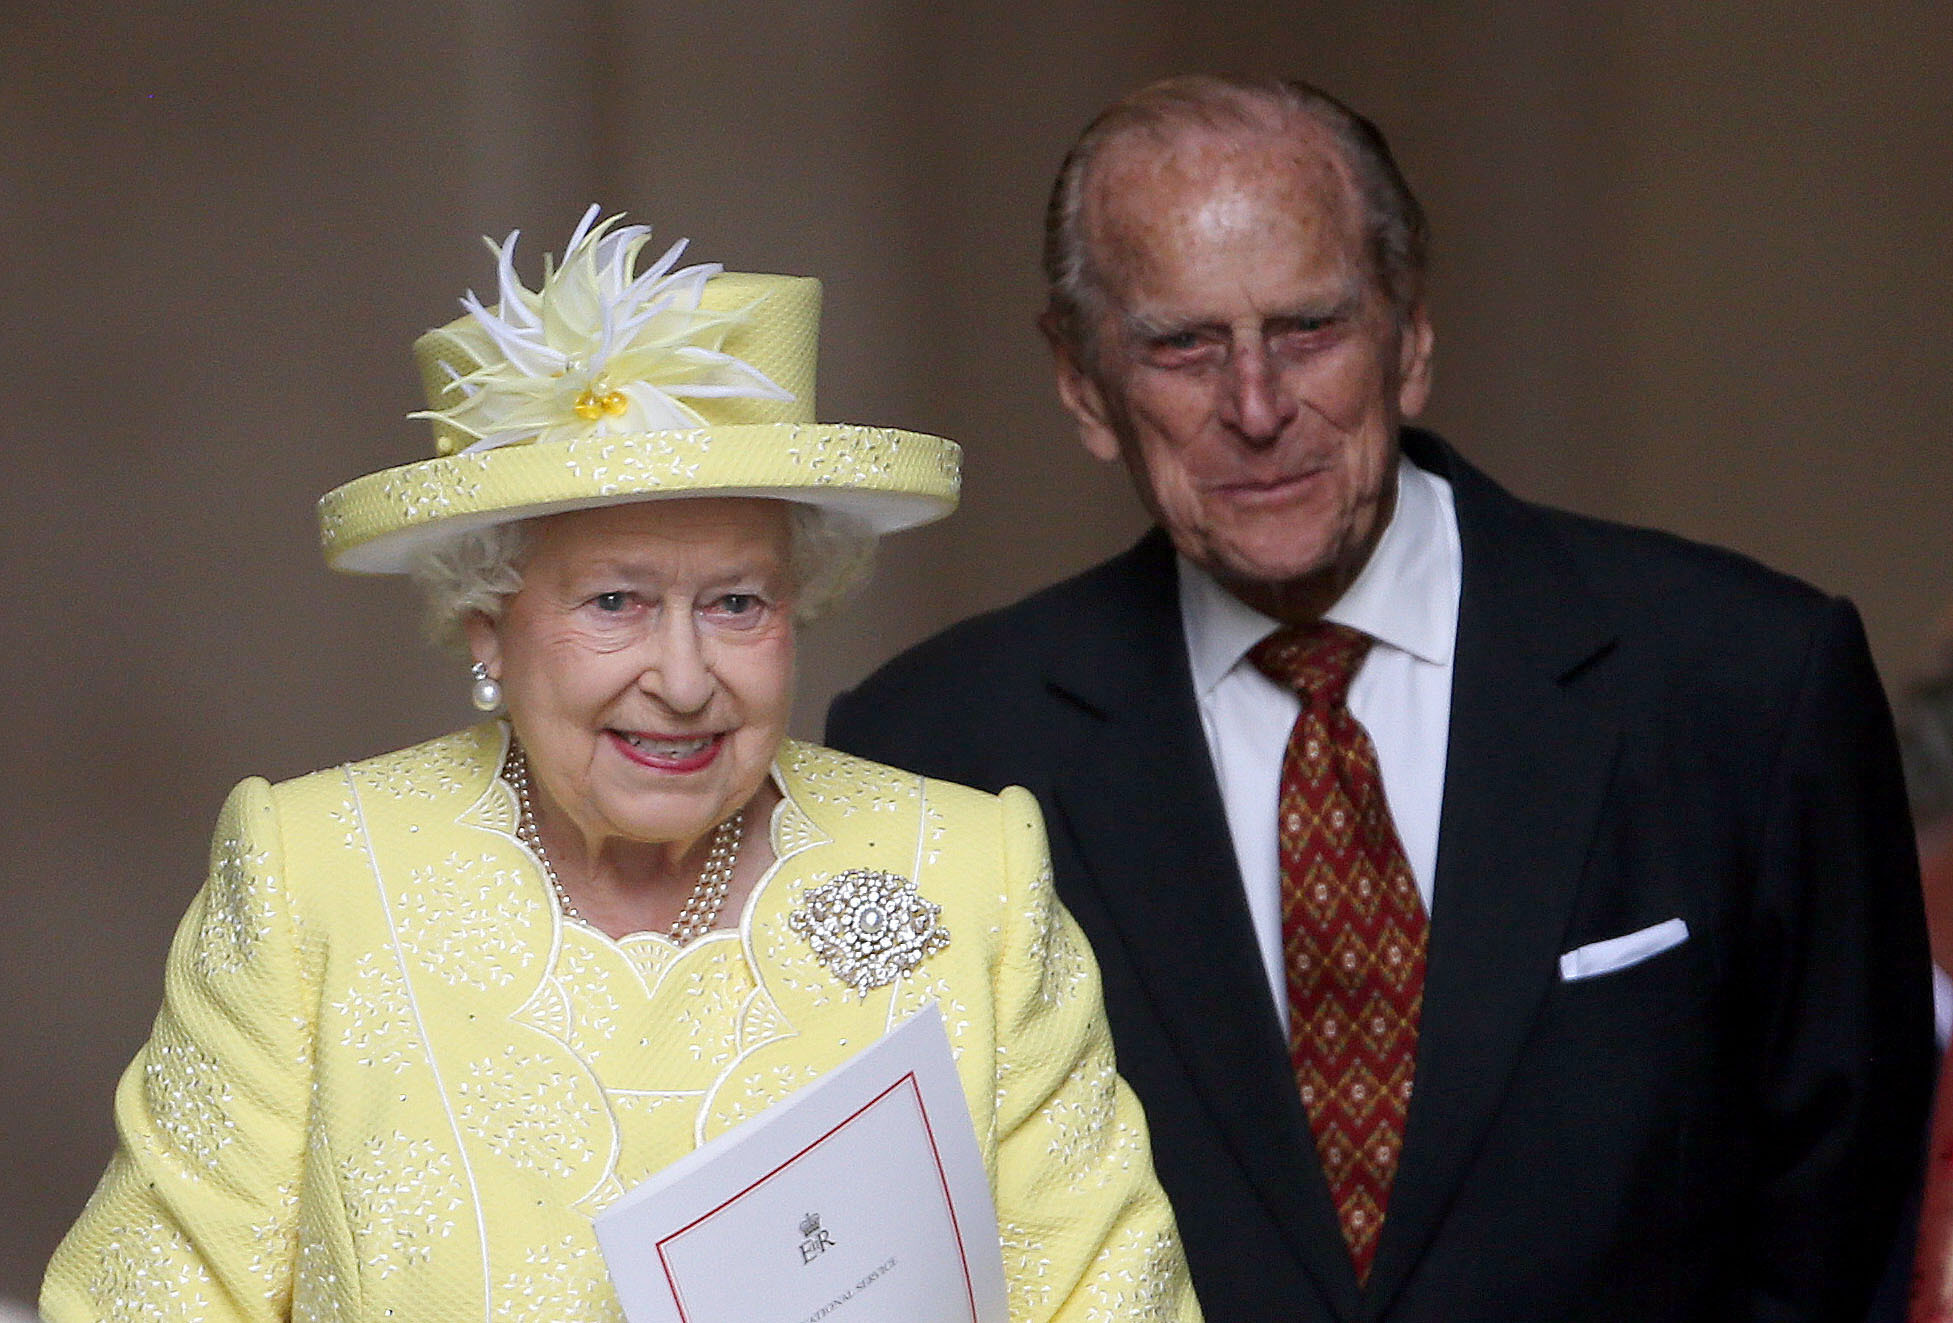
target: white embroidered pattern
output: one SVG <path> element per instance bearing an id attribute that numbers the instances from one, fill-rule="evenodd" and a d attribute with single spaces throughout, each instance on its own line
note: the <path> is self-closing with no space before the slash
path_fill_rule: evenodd
<path id="1" fill-rule="evenodd" d="M 1117 1075 L 1109 1052 L 1100 1050 L 1079 1062 L 1044 1109 L 1041 1120 L 1050 1130 L 1047 1151 L 1076 1192 L 1089 1184 L 1102 1187 L 1110 1181 L 1116 1168 L 1106 1161 L 1113 1143 L 1117 1110 Z"/>
<path id="2" fill-rule="evenodd" d="M 212 1280 L 181 1233 L 151 1215 L 138 1224 L 118 1226 L 107 1235 L 84 1288 L 107 1323 L 134 1323 L 152 1320 L 202 1320 L 211 1308 Z"/>
<path id="3" fill-rule="evenodd" d="M 1040 972 L 1038 995 L 1046 1009 L 1056 1010 L 1069 1004 L 1088 978 L 1086 959 L 1068 924 L 1054 907 L 1046 912 L 1050 915 L 1049 925 L 1042 930 L 1039 955 Z"/>
<path id="4" fill-rule="evenodd" d="M 519 805 L 514 789 L 498 776 L 489 783 L 479 799 L 462 814 L 459 820 L 469 825 L 485 827 L 513 839 L 518 835 Z"/>
<path id="5" fill-rule="evenodd" d="M 731 1063 L 737 1050 L 737 1014 L 752 986 L 742 960 L 736 966 L 731 962 L 694 960 L 686 962 L 679 985 L 687 1011 L 680 1026 L 690 1061 L 720 1068 Z"/>
<path id="6" fill-rule="evenodd" d="M 271 1217 L 250 1227 L 251 1256 L 246 1263 L 246 1269 L 259 1281 L 264 1299 L 273 1309 L 274 1314 L 282 1312 L 291 1290 L 290 1271 L 297 1257 L 299 1231 L 297 1220 L 298 1195 L 296 1184 L 287 1182 L 279 1185 L 275 1191 L 278 1209 Z"/>
<path id="7" fill-rule="evenodd" d="M 782 1062 L 772 1065 L 748 1080 L 736 1098 L 721 1098 L 720 1109 L 731 1122 L 737 1123 L 758 1115 L 780 1099 L 818 1078 L 821 1072 L 817 1066 Z"/>
<path id="8" fill-rule="evenodd" d="M 388 474 L 380 483 L 379 498 L 397 509 L 402 524 L 413 524 L 438 518 L 450 512 L 458 502 L 474 503 L 479 499 L 481 479 L 486 470 L 485 455 L 464 453 L 405 467 Z"/>
<path id="9" fill-rule="evenodd" d="M 844 990 L 823 968 L 811 961 L 811 952 L 807 952 L 809 965 L 816 971 L 815 977 L 801 978 L 794 964 L 784 964 L 772 974 L 771 983 L 805 1001 L 809 1008 L 815 1010 L 827 1010 Z"/>
<path id="10" fill-rule="evenodd" d="M 613 987 L 614 975 L 607 962 L 585 944 L 566 937 L 552 975 L 567 996 L 567 1042 L 577 1056 L 595 1067 L 616 1035 L 624 1010 Z"/>
<path id="11" fill-rule="evenodd" d="M 1185 1270 L 1178 1239 L 1162 1231 L 1150 1234 L 1143 1248 L 1127 1246 L 1116 1240 L 1101 1248 L 1087 1282 L 1089 1305 L 1086 1317 L 1096 1323 L 1169 1323 L 1174 1318 L 1179 1282 Z M 1113 1269 L 1111 1263 L 1124 1258 L 1128 1265 Z M 1127 1229 L 1122 1235 L 1130 1242 L 1135 1232 Z"/>
<path id="12" fill-rule="evenodd" d="M 701 462 L 712 445 L 712 434 L 706 429 L 662 433 L 656 446 L 625 443 L 602 437 L 581 438 L 564 443 L 564 466 L 581 480 L 594 485 L 599 494 L 609 495 L 686 483 L 696 479 Z"/>
<path id="13" fill-rule="evenodd" d="M 160 1018 L 144 1066 L 144 1094 L 154 1124 L 175 1151 L 193 1167 L 208 1172 L 217 1169 L 223 1149 L 235 1141 L 237 1128 L 229 1112 L 231 1094 L 221 1063 L 191 1040 L 172 1017 Z"/>
<path id="14" fill-rule="evenodd" d="M 559 980 L 552 975 L 542 981 L 515 1017 L 520 1022 L 532 1025 L 567 1046 L 571 1043 L 573 1031 L 573 1018 L 569 996 Z"/>
<path id="15" fill-rule="evenodd" d="M 904 809 L 914 812 L 920 799 L 920 781 L 913 776 L 798 744 L 787 744 L 781 753 L 791 775 L 801 780 L 800 793 L 813 802 L 831 806 L 847 817 L 857 812 L 894 813 Z"/>
<path id="16" fill-rule="evenodd" d="M 764 1044 L 791 1033 L 791 1027 L 776 1005 L 760 990 L 756 990 L 747 999 L 745 1007 L 739 1017 L 738 1042 L 740 1052 L 749 1052 Z"/>
<path id="17" fill-rule="evenodd" d="M 338 1166 L 350 1221 L 363 1264 L 382 1279 L 410 1266 L 430 1262 L 436 1242 L 452 1235 L 456 1224 L 452 1215 L 465 1204 L 452 1158 L 426 1137 L 412 1138 L 395 1130 L 391 1135 L 369 1137 L 358 1154 L 340 1159 Z"/>
<path id="18" fill-rule="evenodd" d="M 292 1305 L 292 1323 L 342 1323 L 346 1318 L 342 1297 L 343 1285 L 333 1261 L 331 1249 L 313 1228 L 304 1228 L 297 1256 Z"/>
<path id="19" fill-rule="evenodd" d="M 328 496 L 320 499 L 318 506 L 318 513 L 321 525 L 323 544 L 329 547 L 338 545 L 343 540 L 345 524 L 345 512 L 343 502 L 334 500 Z"/>
<path id="20" fill-rule="evenodd" d="M 889 480 L 899 453 L 900 437 L 892 428 L 826 425 L 809 433 L 796 424 L 789 435 L 785 452 L 820 485 L 835 483 L 870 486 Z"/>
<path id="21" fill-rule="evenodd" d="M 773 841 L 777 856 L 785 858 L 817 844 L 824 843 L 827 839 L 798 806 L 789 801 L 783 804 L 774 826 Z"/>
<path id="22" fill-rule="evenodd" d="M 326 818 L 342 831 L 340 845 L 349 852 L 357 852 L 360 848 L 360 838 L 357 812 L 350 800 L 345 800 L 339 807 L 328 812 Z"/>
<path id="23" fill-rule="evenodd" d="M 465 1128 L 480 1138 L 490 1151 L 516 1166 L 565 1179 L 586 1173 L 598 1157 L 587 1135 L 607 1123 L 594 1102 L 561 1070 L 547 1069 L 540 1062 L 522 1059 L 512 1045 L 503 1050 L 501 1062 L 486 1058 L 468 1064 L 456 1091 L 460 1099 L 459 1114 Z"/>
<path id="24" fill-rule="evenodd" d="M 1052 1262 L 1042 1249 L 1043 1238 L 1021 1224 L 1006 1219 L 999 1222 L 1000 1248 L 1005 1270 L 1010 1316 L 1014 1319 L 1041 1316 L 1048 1312 L 1053 1298 L 1053 1286 L 1049 1279 Z"/>
<path id="25" fill-rule="evenodd" d="M 206 979 L 232 973 L 243 967 L 268 933 L 270 920 L 259 897 L 260 890 L 268 896 L 276 889 L 276 880 L 264 874 L 270 856 L 264 851 L 248 851 L 239 836 L 226 836 L 215 851 L 194 958 L 197 969 Z"/>
<path id="26" fill-rule="evenodd" d="M 426 968 L 451 987 L 470 987 L 480 990 L 511 985 L 538 957 L 533 945 L 521 938 L 526 927 L 540 918 L 538 904 L 527 888 L 524 873 L 494 866 L 488 857 L 450 852 L 440 865 L 412 868 L 399 898 L 398 927 L 402 941 Z"/>
<path id="27" fill-rule="evenodd" d="M 922 806 L 921 837 L 924 847 L 921 857 L 921 864 L 926 867 L 939 863 L 941 859 L 940 843 L 947 834 L 947 823 L 940 806 L 933 801 L 925 801 Z"/>
<path id="28" fill-rule="evenodd" d="M 475 740 L 468 731 L 421 746 L 350 765 L 349 771 L 361 789 L 400 801 L 411 800 L 428 801 L 461 793 L 474 770 L 478 756 Z"/>
<path id="29" fill-rule="evenodd" d="M 1039 972 L 1037 990 L 1040 1003 L 1046 1010 L 1056 1010 L 1068 1004 L 1088 978 L 1086 956 L 1057 900 L 1050 866 L 1047 861 L 1029 895 L 1029 908 L 1023 912 L 1023 937 L 1026 961 Z"/>
<path id="30" fill-rule="evenodd" d="M 971 1028 L 969 1008 L 957 995 L 949 981 L 939 974 L 930 974 L 926 977 L 918 975 L 903 983 L 893 1005 L 892 1014 L 895 1019 L 905 1019 L 918 1012 L 932 1000 L 939 1003 L 954 1056 L 960 1060 L 963 1040 Z"/>
<path id="31" fill-rule="evenodd" d="M 407 987 L 393 958 L 369 951 L 359 957 L 346 993 L 330 1007 L 344 1023 L 339 1038 L 340 1045 L 352 1049 L 361 1065 L 398 1074 L 420 1055 L 420 1045 L 408 1004 Z"/>
<path id="32" fill-rule="evenodd" d="M 595 1245 L 567 1235 L 554 1243 L 529 1250 L 520 1268 L 497 1279 L 493 1317 L 506 1323 L 560 1323 L 571 1319 L 593 1323 L 622 1323 L 623 1316 Z"/>

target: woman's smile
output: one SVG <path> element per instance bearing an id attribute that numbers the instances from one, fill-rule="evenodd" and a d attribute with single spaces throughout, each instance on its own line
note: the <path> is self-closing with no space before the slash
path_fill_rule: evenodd
<path id="1" fill-rule="evenodd" d="M 721 733 L 692 736 L 663 736 L 650 733 L 611 729 L 606 731 L 623 756 L 635 764 L 668 773 L 681 774 L 702 770 L 714 760 L 724 746 L 725 736 Z"/>
<path id="2" fill-rule="evenodd" d="M 544 837 L 595 861 L 653 846 L 682 875 L 707 835 L 760 794 L 791 709 L 794 649 L 788 520 L 780 502 L 752 499 L 690 499 L 635 503 L 557 515 L 542 522 L 522 571 L 522 587 L 508 599 L 498 620 L 478 617 L 471 630 L 478 657 L 503 687 L 511 722 L 534 771 L 538 820 Z"/>

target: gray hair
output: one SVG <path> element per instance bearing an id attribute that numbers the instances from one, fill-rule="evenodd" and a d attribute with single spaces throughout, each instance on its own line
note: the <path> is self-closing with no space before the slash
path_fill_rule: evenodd
<path id="1" fill-rule="evenodd" d="M 1911 688 L 1898 705 L 1897 722 L 1906 789 L 1916 827 L 1925 829 L 1953 819 L 1953 664 L 1946 671 Z"/>
<path id="2" fill-rule="evenodd" d="M 462 531 L 428 544 L 418 555 L 411 574 L 424 597 L 424 625 L 429 638 L 440 648 L 464 657 L 469 654 L 464 625 L 475 612 L 497 621 L 507 599 L 522 587 L 521 569 L 532 546 L 537 520 L 528 519 Z M 840 511 L 789 501 L 789 573 L 795 589 L 794 620 L 804 625 L 824 614 L 870 575 L 878 537 L 863 520 Z"/>
<path id="3" fill-rule="evenodd" d="M 1164 139 L 1184 129 L 1292 134 L 1300 121 L 1327 132 L 1354 180 L 1361 201 L 1371 270 L 1401 322 L 1421 302 L 1427 265 L 1428 227 L 1425 214 L 1376 126 L 1327 92 L 1299 80 L 1249 79 L 1199 74 L 1166 78 L 1141 88 L 1109 106 L 1086 127 L 1061 164 L 1046 207 L 1043 260 L 1048 302 L 1041 322 L 1047 334 L 1090 360 L 1094 325 L 1103 302 L 1102 273 L 1095 271 L 1081 220 L 1093 164 L 1112 144 L 1128 136 L 1146 132 Z"/>

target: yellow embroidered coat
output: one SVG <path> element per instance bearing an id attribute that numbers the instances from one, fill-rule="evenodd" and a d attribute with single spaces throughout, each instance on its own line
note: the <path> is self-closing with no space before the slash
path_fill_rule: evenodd
<path id="1" fill-rule="evenodd" d="M 817 1077 L 932 999 L 940 1001 L 996 1197 L 1013 1320 L 1173 1320 L 1198 1318 L 1170 1214 L 1154 1180 L 1141 1111 L 1115 1070 L 1090 950 L 1054 896 L 1035 802 L 1019 790 L 995 797 L 789 741 L 773 769 L 784 798 L 770 826 L 779 863 L 753 893 L 739 924 L 679 949 L 658 934 L 614 940 L 562 917 L 533 858 L 515 837 L 515 798 L 498 775 L 507 734 L 491 723 L 403 752 L 273 786 L 249 779 L 230 795 L 215 836 L 210 877 L 176 935 L 155 1031 L 116 1092 L 120 1146 L 95 1195 L 51 1263 L 41 1303 L 48 1319 L 582 1320 L 619 1318 L 590 1219 L 635 1182 Z M 850 867 L 898 873 L 938 906 L 950 940 L 907 975 L 862 997 L 846 989 L 788 919 L 810 889 Z"/>

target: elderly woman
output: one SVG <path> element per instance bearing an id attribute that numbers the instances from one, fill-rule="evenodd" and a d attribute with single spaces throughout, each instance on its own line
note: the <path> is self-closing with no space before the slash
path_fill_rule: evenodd
<path id="1" fill-rule="evenodd" d="M 120 1150 L 50 1268 L 42 1304 L 48 1318 L 617 1319 L 591 1219 L 631 1186 L 824 1073 L 932 1000 L 941 1002 L 996 1201 L 1013 1319 L 1183 1319 L 1197 1316 L 1136 1103 L 1115 1074 L 1092 956 L 1051 892 L 1040 821 L 1028 794 L 984 795 L 788 740 L 796 625 L 831 596 L 877 533 L 933 520 L 954 506 L 958 452 L 937 437 L 812 421 L 818 284 L 675 265 L 678 249 L 638 274 L 643 227 L 594 224 L 594 207 L 537 292 L 515 278 L 509 242 L 500 248 L 500 298 L 420 340 L 438 455 L 341 486 L 320 507 L 326 556 L 340 570 L 415 573 L 428 589 L 436 628 L 472 654 L 474 703 L 507 719 L 281 785 L 244 781 L 221 812 L 206 883 L 177 934 L 155 1031 L 116 1094 Z"/>

